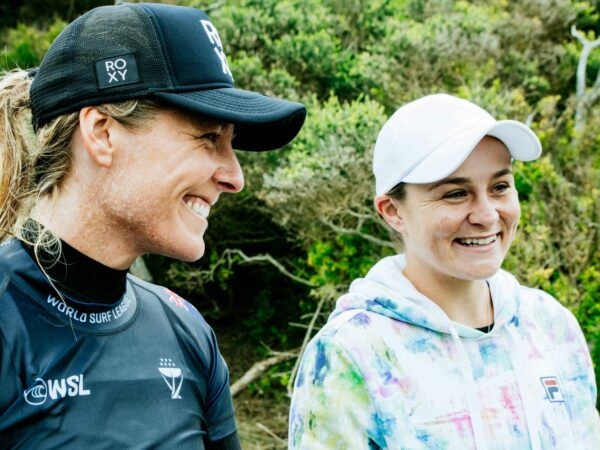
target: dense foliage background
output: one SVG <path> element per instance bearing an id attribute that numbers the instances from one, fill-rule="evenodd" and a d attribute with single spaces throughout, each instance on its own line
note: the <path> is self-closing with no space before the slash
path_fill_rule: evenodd
<path id="1" fill-rule="evenodd" d="M 337 294 L 382 256 L 393 253 L 393 238 L 372 209 L 373 183 L 370 166 L 371 150 L 379 128 L 396 107 L 421 95 L 444 90 L 480 103 L 498 117 L 526 121 L 542 139 L 544 156 L 536 162 L 515 165 L 523 212 L 520 233 L 504 266 L 526 284 L 545 289 L 571 309 L 580 321 L 591 348 L 596 367 L 600 369 L 600 134 L 600 47 L 600 1 L 536 0 L 237 0 L 223 1 L 168 1 L 206 9 L 221 34 L 237 86 L 305 102 L 310 110 L 307 122 L 297 139 L 283 151 L 260 154 L 239 153 L 248 180 L 244 193 L 223 199 L 211 215 L 206 256 L 194 265 L 156 257 L 145 258 L 153 278 L 190 298 L 215 326 L 230 323 L 268 353 L 267 349 L 299 351 L 306 333 L 323 324 Z M 115 2 L 86 0 L 10 0 L 0 6 L 0 68 L 35 66 L 65 22 L 91 7 Z M 284 396 L 293 372 L 294 358 L 280 364 L 253 384 L 262 395 Z"/>

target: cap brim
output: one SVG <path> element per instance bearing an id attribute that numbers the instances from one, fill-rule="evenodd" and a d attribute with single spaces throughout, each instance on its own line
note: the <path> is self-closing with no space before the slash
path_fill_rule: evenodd
<path id="1" fill-rule="evenodd" d="M 525 125 L 519 122 L 511 120 L 503 120 L 495 122 L 497 123 L 487 131 L 486 134 L 495 137 L 504 143 L 510 152 L 513 159 L 521 161 L 532 161 L 536 159 L 541 155 L 542 149 L 539 139 L 531 129 Z"/>
<path id="2" fill-rule="evenodd" d="M 432 152 L 401 180 L 407 183 L 421 184 L 439 181 L 453 173 L 467 158 L 480 141 L 487 135 L 497 138 L 506 146 L 513 159 L 523 161 L 531 161 L 537 159 L 541 153 L 541 143 L 533 131 L 520 122 L 509 120 L 502 120 L 483 127 L 470 128 L 447 141 L 437 149 Z"/>
<path id="3" fill-rule="evenodd" d="M 191 92 L 160 92 L 154 93 L 155 97 L 166 103 L 200 115 L 234 124 L 236 136 L 233 141 L 233 147 L 240 150 L 257 151 L 273 150 L 283 147 L 295 138 L 301 129 L 306 117 L 306 107 L 301 104 L 235 88 L 221 88 Z"/>

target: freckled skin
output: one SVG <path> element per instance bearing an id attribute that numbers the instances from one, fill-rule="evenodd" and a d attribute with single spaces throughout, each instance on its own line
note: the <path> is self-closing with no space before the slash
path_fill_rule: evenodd
<path id="1" fill-rule="evenodd" d="M 131 247 L 136 247 L 142 252 L 166 254 L 185 260 L 196 260 L 204 254 L 203 235 L 208 225 L 207 221 L 188 210 L 182 202 L 183 196 L 191 194 L 204 197 L 212 202 L 216 201 L 222 191 L 236 192 L 241 189 L 241 170 L 231 147 L 233 127 L 224 128 L 213 123 L 200 130 L 194 129 L 188 122 L 173 114 L 167 114 L 146 133 L 132 133 L 122 128 L 124 145 L 129 147 L 124 149 L 122 162 L 109 180 L 107 194 L 104 198 L 109 217 L 121 228 L 127 231 Z M 215 142 L 203 136 L 207 133 L 216 132 L 220 135 Z M 221 180 L 229 181 L 235 179 L 234 184 L 224 187 Z"/>
<path id="2" fill-rule="evenodd" d="M 432 280 L 442 288 L 455 280 L 471 281 L 485 279 L 497 272 L 514 238 L 520 215 L 520 207 L 512 173 L 497 174 L 511 167 L 511 158 L 505 146 L 499 141 L 486 137 L 478 145 L 468 158 L 456 171 L 446 178 L 449 182 L 444 184 L 407 185 L 407 197 L 402 209 L 404 224 L 402 231 L 406 245 L 407 262 L 405 275 L 418 286 L 430 284 Z M 460 245 L 456 239 L 498 235 L 498 240 L 486 248 Z"/>
<path id="3" fill-rule="evenodd" d="M 451 320 L 476 328 L 489 325 L 493 314 L 486 279 L 498 272 L 514 238 L 520 217 L 520 206 L 512 172 L 512 162 L 510 154 L 503 143 L 487 136 L 481 140 L 463 163 L 453 172 L 442 180 L 424 184 L 405 184 L 405 197 L 401 201 L 383 194 L 375 198 L 377 208 L 389 225 L 402 235 L 406 262 L 403 272 L 417 290 L 440 306 Z"/>
<path id="4" fill-rule="evenodd" d="M 138 256 L 149 253 L 159 254 L 189 261 L 198 260 L 205 252 L 203 237 L 209 222 L 186 207 L 185 200 L 192 199 L 205 205 L 214 204 L 223 192 L 236 193 L 243 188 L 243 174 L 231 144 L 233 136 L 233 125 L 210 121 L 198 123 L 177 112 L 164 110 L 148 126 L 134 130 L 126 128 L 112 119 L 107 122 L 105 144 L 111 155 L 110 163 L 100 166 L 87 157 L 84 143 L 77 132 L 74 141 L 74 165 L 72 174 L 66 179 L 51 219 L 41 219 L 77 249 L 113 268 L 127 268 Z"/>

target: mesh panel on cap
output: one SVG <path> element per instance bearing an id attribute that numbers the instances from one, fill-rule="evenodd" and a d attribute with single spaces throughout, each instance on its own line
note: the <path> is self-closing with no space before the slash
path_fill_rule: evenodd
<path id="1" fill-rule="evenodd" d="M 117 7 L 100 7 L 74 21 L 55 41 L 46 55 L 32 87 L 32 109 L 39 122 L 45 122 L 58 115 L 77 110 L 82 107 L 107 102 L 115 102 L 146 95 L 158 89 L 171 88 L 172 84 L 160 43 L 151 19 L 143 9 L 131 7 L 134 5 L 121 5 Z M 102 89 L 98 89 L 95 67 L 96 61 L 131 53 L 135 53 L 141 82 Z"/>
<path id="2" fill-rule="evenodd" d="M 244 135 L 237 139 L 242 149 L 271 150 L 287 144 L 299 131 L 304 121 L 307 109 L 302 104 L 273 98 L 234 88 L 224 62 L 220 40 L 204 12 L 191 8 L 155 3 L 139 3 L 95 8 L 68 25 L 52 44 L 33 80 L 30 93 L 34 127 L 38 128 L 59 115 L 79 110 L 83 107 L 144 97 L 159 99 L 193 114 L 207 116 L 235 124 Z"/>

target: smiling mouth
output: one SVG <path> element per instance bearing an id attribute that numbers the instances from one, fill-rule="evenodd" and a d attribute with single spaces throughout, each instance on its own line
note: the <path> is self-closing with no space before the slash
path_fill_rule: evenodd
<path id="1" fill-rule="evenodd" d="M 184 202 L 187 208 L 197 215 L 206 219 L 208 218 L 210 211 L 210 206 L 198 201 L 188 200 Z"/>
<path id="2" fill-rule="evenodd" d="M 485 246 L 490 244 L 494 242 L 498 239 L 498 235 L 494 235 L 484 238 L 461 238 L 456 240 L 459 244 L 472 247 L 481 246 Z"/>

